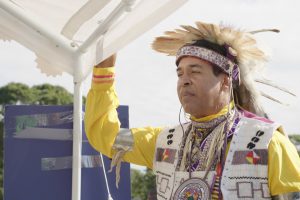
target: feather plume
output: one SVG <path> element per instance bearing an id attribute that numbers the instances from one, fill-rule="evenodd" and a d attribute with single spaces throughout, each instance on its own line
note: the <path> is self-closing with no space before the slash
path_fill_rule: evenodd
<path id="1" fill-rule="evenodd" d="M 201 33 L 202 33 L 203 37 L 209 38 L 210 35 L 208 34 L 210 34 L 208 26 L 209 26 L 209 24 L 200 22 L 196 22 L 196 25 Z"/>
<path id="2" fill-rule="evenodd" d="M 280 101 L 277 99 L 276 99 L 273 97 L 261 91 L 262 92 L 260 92 L 263 97 L 264 95 L 264 97 L 269 99 L 277 103 L 287 106 L 289 106 L 289 104 L 284 103 Z"/>
<path id="3" fill-rule="evenodd" d="M 158 37 L 154 42 L 152 45 L 153 48 L 157 50 L 157 51 L 162 53 L 166 53 L 170 55 L 176 55 L 177 51 L 182 45 L 182 43 L 181 42 L 177 40 L 172 38 L 162 37 Z"/>
<path id="4" fill-rule="evenodd" d="M 259 29 L 261 30 L 251 31 L 248 33 L 254 34 L 264 32 L 273 32 L 278 33 L 281 31 L 277 29 Z"/>
<path id="5" fill-rule="evenodd" d="M 243 41 L 241 41 L 242 48 L 243 47 L 252 46 L 256 44 L 256 43 L 255 39 L 252 38 L 246 35 L 246 37 L 245 35 Z"/>
<path id="6" fill-rule="evenodd" d="M 232 27 L 224 25 L 216 25 L 197 21 L 195 27 L 187 25 L 182 25 L 180 28 L 173 31 L 169 31 L 165 32 L 165 36 L 156 38 L 153 43 L 152 46 L 154 50 L 170 55 L 175 56 L 178 50 L 183 46 L 203 39 L 217 44 L 221 46 L 225 45 L 229 45 L 236 54 L 237 63 L 240 71 L 241 84 L 234 89 L 234 98 L 238 105 L 249 111 L 261 116 L 266 116 L 264 110 L 259 101 L 261 95 L 267 96 L 265 94 L 261 94 L 255 87 L 254 72 L 257 72 L 263 65 L 263 63 L 267 61 L 265 53 L 257 47 L 257 43 L 252 34 L 269 31 L 276 32 L 280 31 L 276 29 L 264 29 L 248 32 L 243 30 L 235 29 Z M 274 88 L 283 90 L 279 86 Z M 271 86 L 271 83 L 267 84 Z"/>
<path id="7" fill-rule="evenodd" d="M 180 26 L 188 32 L 190 32 L 190 33 L 195 35 L 198 36 L 198 39 L 202 37 L 203 36 L 201 32 L 197 29 L 191 26 L 188 26 L 182 25 Z"/>
<path id="8" fill-rule="evenodd" d="M 273 82 L 269 80 L 263 79 L 256 79 L 254 80 L 258 83 L 264 84 L 269 86 L 280 90 L 291 95 L 296 97 L 296 95 L 287 89 L 278 85 Z"/>

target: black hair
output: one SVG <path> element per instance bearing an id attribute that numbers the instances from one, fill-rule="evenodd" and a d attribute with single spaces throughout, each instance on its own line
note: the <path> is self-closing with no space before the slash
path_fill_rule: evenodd
<path id="1" fill-rule="evenodd" d="M 226 57 L 227 53 L 227 51 L 225 47 L 209 41 L 202 39 L 203 40 L 198 40 L 194 43 L 191 44 L 193 45 L 206 48 L 214 51 Z"/>

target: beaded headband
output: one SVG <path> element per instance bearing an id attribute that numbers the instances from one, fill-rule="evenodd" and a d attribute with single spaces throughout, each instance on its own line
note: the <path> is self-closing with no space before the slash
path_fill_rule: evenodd
<path id="1" fill-rule="evenodd" d="M 196 57 L 207 61 L 217 66 L 224 72 L 229 75 L 231 74 L 233 79 L 233 80 L 237 81 L 239 76 L 238 66 L 232 61 L 228 58 L 212 50 L 210 50 L 206 48 L 201 47 L 192 45 L 188 45 L 181 47 L 178 51 L 176 55 L 176 65 L 178 65 L 182 57 L 189 56 Z"/>

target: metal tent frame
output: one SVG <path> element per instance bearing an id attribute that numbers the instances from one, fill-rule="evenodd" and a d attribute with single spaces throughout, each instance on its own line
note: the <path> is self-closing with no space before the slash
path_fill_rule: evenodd
<path id="1" fill-rule="evenodd" d="M 49 48 L 47 50 L 60 53 L 71 58 L 73 62 L 73 73 L 74 93 L 74 104 L 73 111 L 74 115 L 73 122 L 73 152 L 72 175 L 72 200 L 80 200 L 81 196 L 81 161 L 82 139 L 82 83 L 87 75 L 83 75 L 82 69 L 85 67 L 83 60 L 84 55 L 90 47 L 98 41 L 101 36 L 105 34 L 112 24 L 118 20 L 123 14 L 132 10 L 132 6 L 136 0 L 121 0 L 119 4 L 110 13 L 107 17 L 80 46 L 68 39 L 62 35 L 57 34 L 42 24 L 37 20 L 31 16 L 28 16 L 23 9 L 14 4 L 11 0 L 0 0 L 0 15 L 5 16 L 5 20 L 10 20 L 12 23 L 17 24 L 16 29 L 21 30 L 25 30 L 41 41 L 41 45 L 48 44 Z M 161 17 L 163 18 L 167 16 L 188 0 L 176 0 L 178 1 L 173 1 L 174 7 L 168 11 Z M 153 26 L 154 24 L 149 25 Z"/>

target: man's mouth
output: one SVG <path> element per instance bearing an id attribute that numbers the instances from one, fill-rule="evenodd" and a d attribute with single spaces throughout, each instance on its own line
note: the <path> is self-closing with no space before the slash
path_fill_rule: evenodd
<path id="1" fill-rule="evenodd" d="M 195 96 L 195 94 L 191 92 L 187 91 L 183 91 L 185 92 L 182 92 L 182 97 L 190 97 Z"/>

